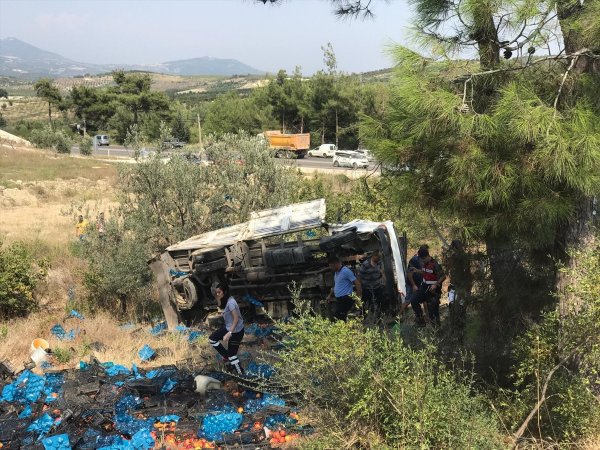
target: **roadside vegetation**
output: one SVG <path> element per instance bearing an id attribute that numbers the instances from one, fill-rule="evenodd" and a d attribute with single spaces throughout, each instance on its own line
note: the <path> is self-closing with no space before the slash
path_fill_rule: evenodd
<path id="1" fill-rule="evenodd" d="M 305 448 L 598 448 L 600 444 L 600 243 L 597 208 L 600 195 L 600 95 L 598 3 L 520 2 L 503 5 L 473 0 L 466 12 L 458 3 L 417 0 L 415 25 L 421 44 L 442 63 L 403 47 L 395 47 L 396 66 L 392 79 L 366 82 L 338 71 L 332 47 L 323 48 L 325 68 L 309 79 L 280 71 L 268 84 L 243 95 L 224 93 L 210 102 L 190 92 L 179 100 L 153 90 L 149 75 L 115 72 L 112 83 L 99 87 L 75 86 L 67 97 L 43 81 L 37 94 L 45 101 L 47 120 L 9 124 L 23 135 L 59 149 L 48 136 L 64 132 L 71 119 L 86 123 L 88 133 L 106 132 L 138 153 L 144 142 L 162 142 L 166 136 L 196 142 L 200 118 L 204 145 L 215 164 L 204 166 L 176 156 L 165 163 L 160 152 L 118 169 L 116 178 L 96 160 L 71 167 L 70 158 L 37 156 L 3 162 L 0 183 L 18 191 L 23 181 L 73 179 L 79 170 L 99 183 L 104 175 L 110 182 L 113 205 L 107 212 L 106 232 L 99 234 L 94 225 L 99 207 L 84 201 L 62 201 L 70 221 L 81 212 L 91 223 L 84 239 L 66 244 L 45 263 L 39 241 L 12 238 L 2 245 L 0 273 L 1 307 L 5 316 L 52 310 L 51 302 L 43 304 L 35 293 L 59 266 L 66 267 L 54 304 L 75 306 L 114 331 L 116 324 L 107 324 L 106 311 L 123 320 L 145 320 L 157 313 L 147 259 L 172 243 L 195 234 L 247 220 L 252 211 L 320 197 L 327 198 L 330 223 L 353 219 L 394 220 L 399 230 L 406 230 L 411 250 L 426 242 L 446 270 L 464 305 L 436 331 L 417 332 L 407 322 L 384 330 L 365 327 L 359 320 L 333 324 L 308 310 L 300 298 L 296 299 L 298 314 L 279 324 L 285 335 L 278 358 L 278 379 L 301 390 L 303 404 L 318 433 L 300 444 Z M 268 128 L 311 133 L 313 144 L 325 141 L 352 148 L 363 145 L 372 150 L 384 168 L 382 175 L 353 181 L 342 177 L 306 177 L 270 158 L 257 134 Z M 22 341 L 23 323 L 0 328 L 3 342 Z M 465 62 L 448 58 L 467 47 L 477 48 L 475 61 Z M 65 349 L 60 356 L 66 365 L 81 351 Z M 560 46 L 560 55 L 539 56 L 543 47 Z M 76 286 L 75 294 L 66 295 L 66 286 Z M 360 15 L 364 8 L 339 12 Z M 460 12 L 460 25 L 448 20 Z M 129 347 L 114 357 L 128 358 Z"/>

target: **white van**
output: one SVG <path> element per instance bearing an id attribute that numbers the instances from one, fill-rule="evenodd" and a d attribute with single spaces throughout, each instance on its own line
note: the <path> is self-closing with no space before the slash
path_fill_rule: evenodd
<path id="1" fill-rule="evenodd" d="M 333 160 L 333 167 L 349 167 L 353 169 L 362 168 L 368 168 L 369 164 L 369 161 L 366 155 L 357 152 L 351 151 L 336 151 Z"/>
<path id="2" fill-rule="evenodd" d="M 94 138 L 94 142 L 96 146 L 109 146 L 110 144 L 109 136 L 107 135 L 95 135 Z"/>
<path id="3" fill-rule="evenodd" d="M 333 158 L 335 153 L 337 150 L 337 146 L 333 144 L 323 144 L 307 152 L 309 157 L 314 157 Z"/>

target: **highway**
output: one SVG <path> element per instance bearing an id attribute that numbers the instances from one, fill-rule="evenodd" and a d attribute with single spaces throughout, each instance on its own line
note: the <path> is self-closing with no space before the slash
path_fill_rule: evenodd
<path id="1" fill-rule="evenodd" d="M 338 171 L 342 172 L 350 170 L 349 168 L 339 167 L 334 167 L 331 158 L 306 157 L 303 159 L 292 160 L 294 164 L 301 168 L 311 169 L 315 171 Z M 98 157 L 133 158 L 133 152 L 122 146 L 114 145 L 109 146 L 103 146 L 93 150 L 93 155 Z M 79 155 L 79 148 L 74 146 L 71 153 L 75 155 Z M 359 169 L 353 172 L 363 174 L 367 172 L 363 169 Z M 375 167 L 374 165 L 369 167 L 368 171 L 371 172 Z M 148 150 L 153 151 L 149 147 Z M 285 162 L 289 160 L 281 160 Z"/>

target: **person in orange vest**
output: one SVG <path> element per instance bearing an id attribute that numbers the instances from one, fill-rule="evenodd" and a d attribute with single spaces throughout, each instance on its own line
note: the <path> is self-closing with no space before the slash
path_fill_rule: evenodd
<path id="1" fill-rule="evenodd" d="M 417 326 L 422 327 L 426 326 L 423 311 L 424 307 L 427 319 L 436 326 L 440 326 L 440 316 L 439 309 L 442 283 L 447 278 L 440 264 L 430 255 L 428 251 L 424 251 L 419 254 L 423 266 L 418 271 L 422 277 L 422 281 L 417 292 L 411 299 L 411 305 L 415 313 Z"/>

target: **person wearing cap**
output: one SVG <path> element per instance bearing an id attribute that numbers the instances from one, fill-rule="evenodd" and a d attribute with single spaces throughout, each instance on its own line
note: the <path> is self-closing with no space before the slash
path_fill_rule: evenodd
<path id="1" fill-rule="evenodd" d="M 352 309 L 354 302 L 352 295 L 354 289 L 359 297 L 362 297 L 362 287 L 360 282 L 349 267 L 343 266 L 338 256 L 331 256 L 328 261 L 331 269 L 334 273 L 334 285 L 327 299 L 331 302 L 335 296 L 334 314 L 333 315 L 334 319 L 346 321 L 348 312 Z"/>
<path id="2" fill-rule="evenodd" d="M 420 249 L 418 254 L 422 264 L 420 271 L 422 280 L 418 290 L 413 295 L 411 299 L 411 305 L 415 313 L 417 326 L 423 327 L 425 324 L 422 303 L 425 310 L 426 316 L 435 326 L 440 326 L 440 316 L 439 309 L 441 294 L 441 286 L 446 277 L 440 264 L 429 254 L 428 250 Z"/>
<path id="3" fill-rule="evenodd" d="M 401 306 L 399 314 L 402 318 L 405 312 L 411 304 L 411 300 L 418 290 L 422 282 L 422 276 L 421 272 L 422 268 L 422 258 L 428 254 L 429 246 L 423 243 L 419 248 L 416 254 L 409 260 L 407 274 L 407 293 Z"/>

